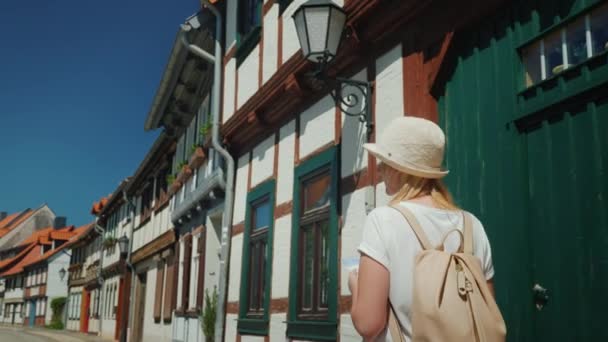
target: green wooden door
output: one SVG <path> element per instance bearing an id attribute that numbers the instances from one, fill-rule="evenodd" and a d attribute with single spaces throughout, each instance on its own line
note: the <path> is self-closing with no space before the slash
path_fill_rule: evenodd
<path id="1" fill-rule="evenodd" d="M 532 284 L 528 284 L 530 291 L 535 283 L 547 289 L 549 298 L 547 305 L 533 313 L 534 341 L 608 341 L 608 326 L 606 322 L 608 303 L 608 179 L 608 101 L 583 104 L 584 109 L 576 113 L 557 113 L 557 117 L 552 117 L 529 129 L 525 128 L 521 138 L 526 140 L 528 167 L 528 226 L 531 242 Z"/>

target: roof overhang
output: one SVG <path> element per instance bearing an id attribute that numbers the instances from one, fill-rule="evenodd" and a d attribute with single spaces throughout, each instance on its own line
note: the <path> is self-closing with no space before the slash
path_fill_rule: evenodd
<path id="1" fill-rule="evenodd" d="M 181 35 L 185 34 L 188 41 L 200 47 L 210 53 L 214 53 L 214 35 L 213 30 L 215 19 L 208 11 L 201 11 L 187 19 L 185 25 L 191 28 L 188 32 L 179 29 L 159 86 L 146 119 L 144 127 L 146 131 L 164 127 L 171 132 L 179 131 L 185 127 L 196 112 L 204 94 L 210 90 L 212 82 L 213 70 L 212 66 L 190 53 L 182 41 Z"/>

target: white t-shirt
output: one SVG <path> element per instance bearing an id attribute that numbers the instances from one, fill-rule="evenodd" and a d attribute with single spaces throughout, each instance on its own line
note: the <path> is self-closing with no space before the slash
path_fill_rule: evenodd
<path id="1" fill-rule="evenodd" d="M 389 298 L 396 312 L 398 319 L 401 324 L 407 339 L 411 341 L 411 311 L 413 287 L 414 261 L 417 254 L 423 250 L 414 232 L 401 213 L 391 207 L 380 207 L 373 210 L 369 215 L 364 226 L 362 242 L 359 247 L 359 251 L 377 261 L 389 270 L 390 278 Z M 414 214 L 432 245 L 438 245 L 445 234 L 454 228 L 463 229 L 463 217 L 461 212 L 440 209 L 409 202 L 400 202 Z M 473 216 L 473 252 L 481 261 L 482 270 L 487 280 L 493 279 L 494 274 L 490 245 L 484 229 L 480 221 Z M 448 236 L 445 245 L 446 251 L 456 251 L 460 241 L 458 234 L 454 233 Z M 378 340 L 390 340 L 390 335 L 386 330 Z"/>

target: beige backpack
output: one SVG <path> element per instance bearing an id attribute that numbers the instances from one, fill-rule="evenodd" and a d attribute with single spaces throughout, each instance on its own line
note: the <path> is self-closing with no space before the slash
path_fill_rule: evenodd
<path id="1" fill-rule="evenodd" d="M 472 221 L 469 214 L 464 213 L 464 233 L 457 229 L 447 232 L 439 246 L 433 248 L 412 212 L 400 205 L 392 207 L 401 212 L 413 229 L 424 250 L 418 254 L 415 261 L 412 312 L 412 342 L 428 341 L 433 342 L 504 342 L 506 337 L 506 327 L 498 307 L 484 277 L 479 259 L 473 255 Z M 406 342 L 393 309 L 391 308 L 389 319 L 389 328 L 393 342 Z M 444 243 L 448 235 L 457 231 L 461 239 L 459 250 L 455 253 L 444 252 Z"/>

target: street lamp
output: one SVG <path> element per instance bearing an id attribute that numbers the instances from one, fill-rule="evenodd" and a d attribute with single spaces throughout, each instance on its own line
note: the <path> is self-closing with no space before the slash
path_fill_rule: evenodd
<path id="1" fill-rule="evenodd" d="M 299 7 L 293 16 L 300 45 L 305 58 L 316 64 L 317 70 L 313 75 L 319 80 L 336 88 L 330 93 L 336 104 L 346 116 L 359 117 L 359 121 L 366 124 L 368 140 L 374 126 L 371 119 L 371 100 L 372 86 L 371 82 L 366 82 L 342 78 L 330 78 L 327 74 L 327 66 L 336 58 L 344 32 L 347 15 L 340 7 L 330 0 L 310 0 Z"/>
<path id="2" fill-rule="evenodd" d="M 63 281 L 64 277 L 65 279 L 66 274 L 66 270 L 62 267 L 59 271 L 60 280 Z"/>
<path id="3" fill-rule="evenodd" d="M 129 244 L 129 240 L 127 236 L 125 235 L 124 235 L 118 239 L 119 250 L 121 255 L 121 256 L 125 256 L 128 254 Z"/>

